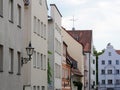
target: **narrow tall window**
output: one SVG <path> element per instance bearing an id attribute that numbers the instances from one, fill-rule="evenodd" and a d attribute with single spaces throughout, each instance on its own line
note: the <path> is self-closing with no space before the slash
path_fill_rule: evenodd
<path id="1" fill-rule="evenodd" d="M 18 73 L 16 74 L 20 75 L 21 73 L 21 56 L 20 52 L 17 52 L 18 64 Z"/>
<path id="2" fill-rule="evenodd" d="M 108 64 L 111 65 L 112 63 L 112 61 L 110 60 L 108 60 Z"/>
<path id="3" fill-rule="evenodd" d="M 34 29 L 34 33 L 36 33 L 36 25 L 37 27 L 36 22 L 36 17 L 34 15 L 34 20 L 33 21 L 34 27 L 33 25 Z"/>
<path id="4" fill-rule="evenodd" d="M 38 51 L 37 53 L 37 67 L 39 70 L 40 66 L 40 55 Z"/>
<path id="5" fill-rule="evenodd" d="M 4 46 L 0 45 L 0 72 L 4 71 L 3 70 L 3 47 Z"/>
<path id="6" fill-rule="evenodd" d="M 116 65 L 119 65 L 119 60 L 116 60 Z"/>
<path id="7" fill-rule="evenodd" d="M 42 0 L 39 0 L 40 5 L 42 5 Z"/>
<path id="8" fill-rule="evenodd" d="M 22 28 L 21 27 L 21 6 L 19 5 L 16 7 L 18 8 L 17 19 L 17 23 L 18 27 Z"/>
<path id="9" fill-rule="evenodd" d="M 37 90 L 40 90 L 40 86 L 37 86 Z"/>
<path id="10" fill-rule="evenodd" d="M 33 56 L 33 67 L 36 68 L 36 51 L 34 51 Z"/>
<path id="11" fill-rule="evenodd" d="M 33 90 L 36 90 L 36 86 L 33 86 Z"/>
<path id="12" fill-rule="evenodd" d="M 108 56 L 111 56 L 111 52 L 108 52 Z"/>
<path id="13" fill-rule="evenodd" d="M 45 86 L 42 86 L 42 90 L 45 90 Z"/>
<path id="14" fill-rule="evenodd" d="M 109 80 L 108 81 L 109 86 L 111 83 L 112 85 L 112 80 L 111 79 Z"/>
<path id="15" fill-rule="evenodd" d="M 44 55 L 44 70 L 46 70 L 46 55 Z"/>
<path id="16" fill-rule="evenodd" d="M 43 22 L 41 22 L 41 37 L 43 37 Z"/>
<path id="17" fill-rule="evenodd" d="M 37 31 L 39 36 L 40 34 L 40 20 L 38 18 L 38 30 Z"/>
<path id="18" fill-rule="evenodd" d="M 3 0 L 0 0 L 0 15 L 2 18 L 3 14 Z"/>
<path id="19" fill-rule="evenodd" d="M 14 50 L 10 48 L 9 51 L 9 73 L 13 74 L 11 73 L 13 73 L 13 69 L 14 59 Z"/>
<path id="20" fill-rule="evenodd" d="M 46 25 L 44 23 L 44 39 L 46 39 Z"/>
<path id="21" fill-rule="evenodd" d="M 13 12 L 14 14 L 13 10 L 14 12 L 13 4 L 13 0 L 9 0 L 9 21 L 12 22 L 13 22 Z"/>
<path id="22" fill-rule="evenodd" d="M 41 54 L 41 70 L 43 70 L 43 54 Z"/>

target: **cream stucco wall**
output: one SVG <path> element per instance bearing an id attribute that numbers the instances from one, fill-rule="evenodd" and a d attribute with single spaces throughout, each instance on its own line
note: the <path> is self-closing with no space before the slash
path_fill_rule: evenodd
<path id="1" fill-rule="evenodd" d="M 36 86 L 37 89 L 38 85 L 41 89 L 42 86 L 45 86 L 45 90 L 47 90 L 47 61 L 48 48 L 47 43 L 48 45 L 47 35 L 48 29 L 47 29 L 48 27 L 47 12 L 46 0 L 42 0 L 42 4 L 40 4 L 39 0 L 30 0 L 30 5 L 26 7 L 25 8 L 25 22 L 26 20 L 25 27 L 26 31 L 25 32 L 25 36 L 26 42 L 25 40 L 26 45 L 30 40 L 32 44 L 32 48 L 33 46 L 35 51 L 40 53 L 41 54 L 46 55 L 46 62 L 45 60 L 46 69 L 44 70 L 43 71 L 40 67 L 39 69 L 33 67 L 33 56 L 31 62 L 23 66 L 24 68 L 24 74 L 25 76 L 24 85 L 30 85 L 29 87 L 31 88 L 27 88 L 25 89 L 33 90 L 33 86 Z M 41 36 L 35 33 L 34 32 L 34 15 L 37 19 L 38 20 L 39 18 L 40 22 L 43 22 L 46 26 L 46 38 L 44 38 Z"/>
<path id="2" fill-rule="evenodd" d="M 74 39 L 63 29 L 62 28 L 62 33 L 63 41 L 68 45 L 67 50 L 71 57 L 75 59 L 76 61 L 77 59 L 78 64 L 78 68 L 81 72 L 83 76 L 84 74 L 84 61 L 83 50 L 83 46 Z M 82 82 L 84 86 L 84 79 L 82 76 Z"/>
<path id="3" fill-rule="evenodd" d="M 9 8 L 8 1 L 10 0 L 3 0 L 3 17 L 0 17 L 0 45 L 4 46 L 3 47 L 3 72 L 0 72 L 0 90 L 21 90 L 23 89 L 22 80 L 22 72 L 21 75 L 17 75 L 18 71 L 18 61 L 17 52 L 20 52 L 22 56 L 23 52 L 23 38 L 24 22 L 24 4 L 22 0 L 14 0 L 13 6 L 14 10 L 13 17 L 13 23 L 9 21 Z M 13 73 L 9 73 L 9 66 L 10 62 L 9 64 L 10 57 L 9 52 L 9 48 L 13 49 Z M 21 27 L 20 29 L 17 25 L 17 7 L 18 3 L 21 7 Z"/>

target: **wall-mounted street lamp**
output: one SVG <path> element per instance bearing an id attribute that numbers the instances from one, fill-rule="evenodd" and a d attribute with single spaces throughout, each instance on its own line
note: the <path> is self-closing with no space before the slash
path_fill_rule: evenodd
<path id="1" fill-rule="evenodd" d="M 22 65 L 27 63 L 27 62 L 31 60 L 31 57 L 34 51 L 34 49 L 31 44 L 31 41 L 28 46 L 27 48 L 26 46 L 26 50 L 28 57 L 29 58 L 26 58 L 22 57 L 21 63 Z"/>

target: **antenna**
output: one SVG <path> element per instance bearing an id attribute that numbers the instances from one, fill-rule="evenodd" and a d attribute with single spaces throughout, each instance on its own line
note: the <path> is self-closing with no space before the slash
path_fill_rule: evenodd
<path id="1" fill-rule="evenodd" d="M 74 19 L 70 19 L 73 23 L 72 31 L 73 30 L 75 30 L 74 23 L 77 19 L 74 18 L 74 15 L 73 18 Z"/>

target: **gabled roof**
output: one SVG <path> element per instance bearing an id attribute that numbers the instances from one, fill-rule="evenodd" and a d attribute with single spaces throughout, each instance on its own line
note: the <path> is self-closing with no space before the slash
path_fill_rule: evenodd
<path id="1" fill-rule="evenodd" d="M 92 38 L 92 30 L 76 30 L 72 31 L 74 30 L 70 31 L 68 30 L 67 32 L 75 39 L 80 43 L 82 43 L 84 47 L 84 52 L 91 52 L 91 48 Z"/>
<path id="2" fill-rule="evenodd" d="M 116 50 L 116 51 L 120 56 L 120 50 Z"/>

